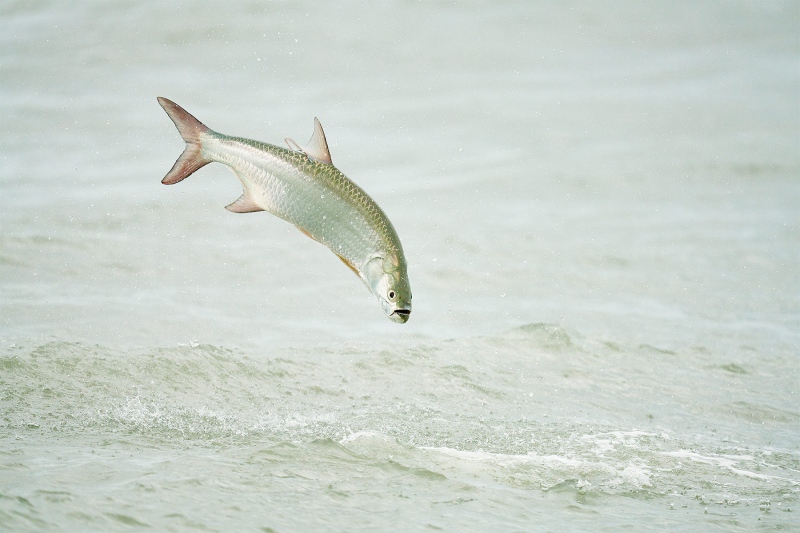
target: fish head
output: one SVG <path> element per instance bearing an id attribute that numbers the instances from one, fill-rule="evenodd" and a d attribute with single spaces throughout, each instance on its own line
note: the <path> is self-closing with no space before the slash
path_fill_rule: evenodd
<path id="1" fill-rule="evenodd" d="M 392 320 L 399 323 L 406 323 L 410 317 L 412 306 L 411 300 L 412 296 L 405 263 L 398 256 L 390 254 L 386 256 L 376 256 L 368 262 L 364 274 L 365 281 L 373 294 L 377 297 L 385 314 Z"/>

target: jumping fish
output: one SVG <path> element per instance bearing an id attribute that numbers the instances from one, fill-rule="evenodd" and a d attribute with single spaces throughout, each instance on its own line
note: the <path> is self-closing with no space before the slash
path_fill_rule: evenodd
<path id="1" fill-rule="evenodd" d="M 303 233 L 326 246 L 357 275 L 378 299 L 385 314 L 395 322 L 404 323 L 410 318 L 412 297 L 404 254 L 397 232 L 381 208 L 359 187 L 333 165 L 324 133 L 319 120 L 315 118 L 313 136 L 304 148 L 291 139 L 285 139 L 289 149 L 257 141 L 224 135 L 211 130 L 182 108 L 168 99 L 159 97 L 158 102 L 175 124 L 187 147 L 161 182 L 168 185 L 178 183 L 208 163 L 219 162 L 228 166 L 242 183 L 244 193 L 225 209 L 235 213 L 266 211 L 293 224 Z"/>

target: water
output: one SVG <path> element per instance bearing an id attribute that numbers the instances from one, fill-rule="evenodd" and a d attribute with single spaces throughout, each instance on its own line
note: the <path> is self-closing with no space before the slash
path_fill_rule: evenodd
<path id="1" fill-rule="evenodd" d="M 800 10 L 795 3 L 520 3 L 238 4 L 40 3 L 11 2 L 0 11 L 0 530 L 296 531 L 455 530 L 753 530 L 797 527 L 800 495 L 800 408 L 798 404 L 800 317 Z M 229 170 L 214 164 L 172 188 L 159 184 L 183 146 L 155 96 L 172 98 L 215 130 L 271 142 L 310 137 L 314 115 L 324 124 L 335 164 L 377 199 L 403 238 L 415 300 L 411 321 L 401 326 L 388 321 L 373 298 L 331 253 L 284 222 L 264 214 L 234 215 L 222 209 L 242 192 Z"/>

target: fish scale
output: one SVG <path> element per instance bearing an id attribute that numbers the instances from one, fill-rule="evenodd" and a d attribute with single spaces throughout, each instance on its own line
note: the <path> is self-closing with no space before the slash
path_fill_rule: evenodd
<path id="1" fill-rule="evenodd" d="M 306 147 L 293 150 L 245 138 L 228 136 L 209 129 L 175 103 L 160 97 L 159 102 L 173 121 L 187 144 L 186 149 L 162 182 L 166 184 L 176 184 L 209 162 L 219 162 L 231 168 L 243 185 L 243 196 L 226 208 L 237 213 L 266 211 L 293 224 L 304 233 L 331 249 L 347 266 L 357 274 L 376 297 L 389 318 L 402 323 L 408 320 L 411 310 L 411 293 L 404 254 L 398 235 L 385 213 L 366 192 L 348 178 L 332 164 L 324 134 L 319 121 L 315 119 L 315 131 Z M 289 146 L 297 143 L 287 138 Z"/>
<path id="2" fill-rule="evenodd" d="M 360 264 L 377 250 L 388 253 L 396 250 L 392 228 L 385 223 L 388 219 L 368 195 L 333 166 L 312 161 L 305 154 L 292 151 L 273 145 L 211 132 L 203 141 L 203 157 L 228 165 L 265 210 L 303 229 L 341 256 L 355 264 Z"/>

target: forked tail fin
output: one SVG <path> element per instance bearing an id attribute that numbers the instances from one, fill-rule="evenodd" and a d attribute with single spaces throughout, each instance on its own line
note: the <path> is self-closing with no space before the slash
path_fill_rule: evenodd
<path id="1" fill-rule="evenodd" d="M 175 125 L 187 145 L 184 151 L 167 174 L 162 180 L 162 184 L 174 184 L 181 181 L 211 161 L 203 157 L 201 151 L 201 136 L 211 130 L 174 102 L 162 97 L 157 97 L 158 101 Z"/>

